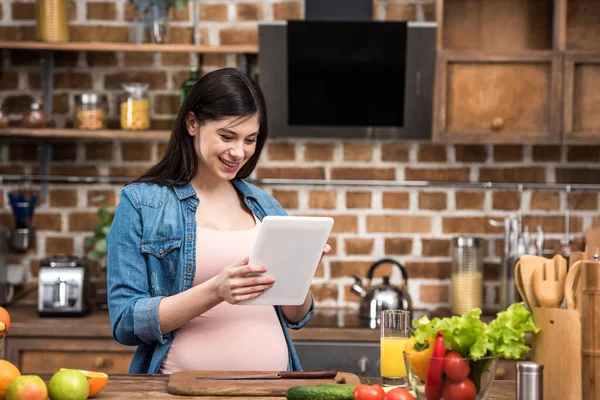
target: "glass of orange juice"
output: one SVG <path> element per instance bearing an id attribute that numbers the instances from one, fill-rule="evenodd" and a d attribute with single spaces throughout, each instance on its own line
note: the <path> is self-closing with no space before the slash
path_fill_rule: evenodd
<path id="1" fill-rule="evenodd" d="M 395 386 L 404 387 L 408 386 L 407 374 L 403 354 L 405 345 L 410 336 L 411 316 L 409 311 L 399 310 L 383 310 L 381 313 L 381 322 L 380 327 L 381 331 L 380 342 L 380 373 L 383 386 Z"/>

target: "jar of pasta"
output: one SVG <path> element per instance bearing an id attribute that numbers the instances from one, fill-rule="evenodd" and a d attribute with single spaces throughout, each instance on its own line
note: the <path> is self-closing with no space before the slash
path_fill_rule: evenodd
<path id="1" fill-rule="evenodd" d="M 145 83 L 126 83 L 122 85 L 124 93 L 120 102 L 120 119 L 122 129 L 129 130 L 144 130 L 150 128 L 149 101 L 147 92 L 149 85 Z"/>
<path id="2" fill-rule="evenodd" d="M 83 93 L 75 97 L 75 127 L 79 129 L 93 130 L 98 129 L 104 129 L 106 126 L 107 104 L 107 100 L 105 95 L 93 93 Z"/>

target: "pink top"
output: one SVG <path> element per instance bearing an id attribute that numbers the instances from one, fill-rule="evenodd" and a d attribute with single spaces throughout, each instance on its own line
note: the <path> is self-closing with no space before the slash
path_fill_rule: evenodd
<path id="1" fill-rule="evenodd" d="M 167 374 L 187 370 L 248 370 L 279 371 L 288 369 L 288 349 L 282 329 L 273 306 L 247 305 L 231 305 L 225 301 L 179 328 L 173 342 L 162 364 L 161 372 Z M 196 286 L 219 274 L 225 266 L 238 262 L 249 255 L 260 230 L 261 222 L 255 218 L 256 226 L 248 230 L 232 231 L 214 230 L 198 227 L 196 240 L 197 256 L 196 272 L 192 285 Z"/>

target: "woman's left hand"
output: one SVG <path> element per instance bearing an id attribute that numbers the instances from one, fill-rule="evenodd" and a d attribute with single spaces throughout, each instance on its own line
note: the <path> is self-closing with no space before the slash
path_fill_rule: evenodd
<path id="1" fill-rule="evenodd" d="M 322 261 L 324 255 L 325 255 L 331 251 L 331 246 L 328 244 L 325 245 L 325 246 L 321 257 L 319 263 Z"/>

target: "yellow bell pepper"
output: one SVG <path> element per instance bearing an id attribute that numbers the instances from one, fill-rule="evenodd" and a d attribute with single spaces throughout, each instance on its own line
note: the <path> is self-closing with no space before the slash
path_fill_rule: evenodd
<path id="1" fill-rule="evenodd" d="M 435 339 L 431 338 L 426 338 L 427 347 L 423 348 L 420 346 L 425 346 L 425 344 L 419 345 L 416 341 L 415 337 L 411 336 L 407 342 L 404 349 L 407 356 L 407 359 L 410 365 L 411 371 L 423 381 L 426 381 L 428 368 L 432 356 Z"/>

